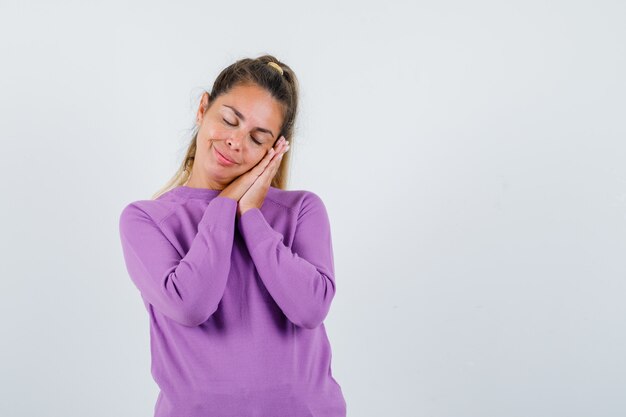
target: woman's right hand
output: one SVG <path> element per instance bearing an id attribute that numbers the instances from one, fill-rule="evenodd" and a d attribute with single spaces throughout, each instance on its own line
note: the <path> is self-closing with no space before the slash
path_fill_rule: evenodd
<path id="1" fill-rule="evenodd" d="M 277 148 L 281 145 L 280 139 L 253 168 L 239 176 L 223 189 L 218 195 L 228 197 L 238 201 L 254 183 L 256 180 L 263 172 L 275 153 Z"/>

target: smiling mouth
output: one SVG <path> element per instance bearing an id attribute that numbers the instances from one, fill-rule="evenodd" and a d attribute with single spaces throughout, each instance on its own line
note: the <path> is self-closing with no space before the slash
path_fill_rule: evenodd
<path id="1" fill-rule="evenodd" d="M 225 162 L 225 163 L 233 165 L 237 163 L 229 159 L 222 154 L 214 147 L 215 152 L 218 158 Z"/>

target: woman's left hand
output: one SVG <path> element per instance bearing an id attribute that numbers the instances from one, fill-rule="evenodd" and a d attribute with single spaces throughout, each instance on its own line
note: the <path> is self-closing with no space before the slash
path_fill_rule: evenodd
<path id="1" fill-rule="evenodd" d="M 238 201 L 237 213 L 239 216 L 243 215 L 246 211 L 252 208 L 261 208 L 268 190 L 275 175 L 281 163 L 283 154 L 289 149 L 289 142 L 284 140 L 278 144 L 272 158 L 263 171 L 251 186 Z M 272 147 L 270 151 L 275 150 Z"/>

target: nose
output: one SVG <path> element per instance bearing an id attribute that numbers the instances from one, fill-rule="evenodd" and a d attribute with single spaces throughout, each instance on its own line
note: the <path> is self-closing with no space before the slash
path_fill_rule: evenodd
<path id="1" fill-rule="evenodd" d="M 242 133 L 233 132 L 229 138 L 226 141 L 228 145 L 231 149 L 239 149 L 245 138 L 245 133 L 241 132 Z"/>

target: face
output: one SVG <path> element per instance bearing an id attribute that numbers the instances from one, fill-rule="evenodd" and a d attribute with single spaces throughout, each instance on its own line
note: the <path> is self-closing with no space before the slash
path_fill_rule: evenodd
<path id="1" fill-rule="evenodd" d="M 216 189 L 222 189 L 239 176 L 253 168 L 276 143 L 283 120 L 283 107 L 268 91 L 256 85 L 239 85 L 212 101 L 208 93 L 204 93 L 197 114 L 198 131 L 194 164 L 188 186 Z M 227 158 L 231 163 L 227 162 L 223 157 Z"/>

